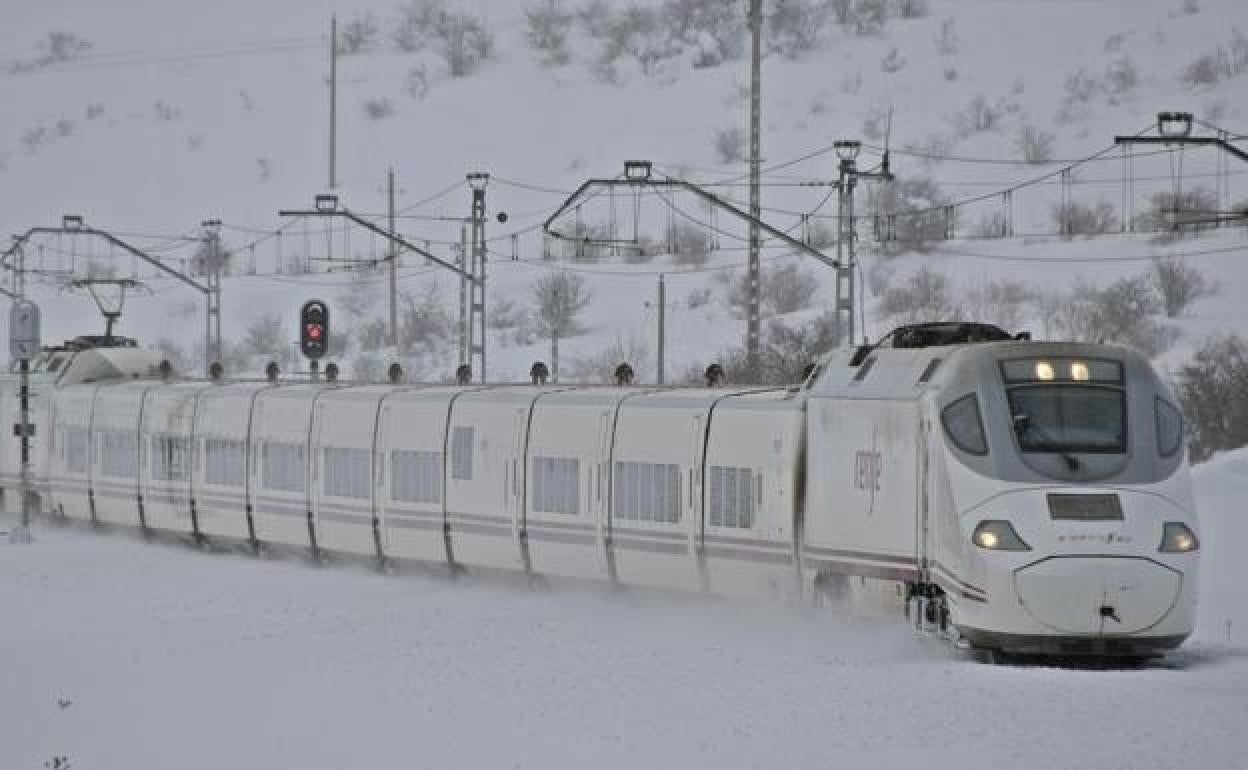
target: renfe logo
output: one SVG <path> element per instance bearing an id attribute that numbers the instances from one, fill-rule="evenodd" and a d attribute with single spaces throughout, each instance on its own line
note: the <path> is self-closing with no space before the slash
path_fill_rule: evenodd
<path id="1" fill-rule="evenodd" d="M 874 493 L 880 489 L 879 483 L 882 470 L 882 455 L 879 451 L 871 450 L 858 450 L 855 455 L 855 468 L 854 481 L 856 489 Z"/>

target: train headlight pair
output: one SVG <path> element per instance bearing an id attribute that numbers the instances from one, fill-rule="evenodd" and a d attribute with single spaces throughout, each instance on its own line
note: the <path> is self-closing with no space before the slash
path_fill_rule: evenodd
<path id="1" fill-rule="evenodd" d="M 976 546 L 988 550 L 1011 551 L 1027 551 L 1031 550 L 1014 529 L 1010 522 L 1005 520 L 984 520 L 979 523 L 972 534 L 971 540 Z"/>
<path id="2" fill-rule="evenodd" d="M 1165 522 L 1163 528 L 1163 533 L 1159 549 L 1163 553 L 1189 553 L 1199 549 L 1199 541 L 1195 534 L 1185 524 L 1178 522 Z"/>

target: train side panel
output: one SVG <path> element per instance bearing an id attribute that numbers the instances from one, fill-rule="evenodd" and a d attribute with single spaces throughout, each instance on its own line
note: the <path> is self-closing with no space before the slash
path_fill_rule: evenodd
<path id="1" fill-rule="evenodd" d="M 192 440 L 195 411 L 199 395 L 206 386 L 202 384 L 179 384 L 155 388 L 147 392 L 142 414 L 140 441 L 144 446 L 146 460 L 140 469 L 140 486 L 144 504 L 145 523 L 148 528 L 178 533 L 194 534 L 191 506 L 191 469 L 194 452 Z"/>
<path id="2" fill-rule="evenodd" d="M 919 403 L 907 400 L 811 398 L 808 403 L 807 506 L 802 556 L 807 569 L 908 582 L 918 578 L 920 467 L 923 443 Z"/>
<path id="3" fill-rule="evenodd" d="M 454 559 L 457 564 L 505 569 L 528 569 L 522 542 L 522 500 L 524 480 L 524 448 L 531 406 L 541 389 L 525 388 L 490 389 L 464 394 L 455 401 L 451 411 L 448 474 L 446 482 L 448 527 L 451 535 Z"/>
<path id="4" fill-rule="evenodd" d="M 257 396 L 253 410 L 250 450 L 255 459 L 251 464 L 253 499 L 252 517 L 256 540 L 266 543 L 290 546 L 312 546 L 311 511 L 308 491 L 315 482 L 312 473 L 314 467 L 310 462 L 310 437 L 312 409 L 320 389 L 314 386 L 299 385 L 263 391 Z"/>
<path id="5" fill-rule="evenodd" d="M 447 421 L 452 401 L 460 391 L 446 388 L 430 388 L 421 390 L 397 392 L 383 402 L 378 430 L 377 451 L 384 459 L 383 479 L 378 504 L 382 535 L 382 549 L 387 558 L 445 563 L 448 559 L 444 512 L 445 480 L 448 473 L 446 452 Z"/>
<path id="6" fill-rule="evenodd" d="M 606 517 L 611 444 L 616 408 L 631 391 L 612 389 L 598 389 L 549 394 L 535 403 L 528 439 L 524 526 L 533 570 L 542 574 L 582 578 L 610 578 L 606 548 L 607 521 Z"/>
<path id="7" fill-rule="evenodd" d="M 704 471 L 703 547 L 711 590 L 717 594 L 791 600 L 800 595 L 801 585 L 796 556 L 799 504 L 798 469 L 801 458 L 804 413 L 801 401 L 780 400 L 770 393 L 763 397 L 728 399 L 716 407 L 712 415 Z"/>
<path id="8" fill-rule="evenodd" d="M 57 417 L 55 442 L 56 450 L 50 460 L 50 488 L 52 509 L 69 518 L 89 522 L 93 519 L 91 496 L 91 435 L 92 413 L 97 384 L 59 388 L 53 395 Z"/>
<path id="9" fill-rule="evenodd" d="M 379 548 L 378 535 L 374 527 L 375 500 L 377 484 L 382 478 L 384 462 L 375 462 L 374 444 L 379 404 L 387 391 L 380 388 L 352 388 L 324 393 L 317 401 L 314 412 L 312 462 L 316 470 L 310 494 L 312 498 L 318 545 L 325 549 L 358 555 L 377 556 Z"/>
<path id="10" fill-rule="evenodd" d="M 201 393 L 194 421 L 195 457 L 192 473 L 192 490 L 199 533 L 206 537 L 238 541 L 251 540 L 252 534 L 248 511 L 251 502 L 248 493 L 249 469 L 258 457 L 250 452 L 249 438 L 254 399 L 266 386 L 248 383 L 212 387 Z"/>
<path id="11" fill-rule="evenodd" d="M 96 520 L 103 523 L 136 527 L 142 524 L 139 471 L 145 460 L 144 446 L 138 437 L 145 394 L 156 385 L 152 383 L 124 383 L 99 388 L 96 392 L 93 407 L 92 440 L 92 488 L 95 504 Z"/>

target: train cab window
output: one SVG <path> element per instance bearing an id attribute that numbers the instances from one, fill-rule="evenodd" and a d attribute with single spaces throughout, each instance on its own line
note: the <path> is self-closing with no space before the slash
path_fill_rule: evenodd
<path id="1" fill-rule="evenodd" d="M 452 478 L 458 480 L 473 480 L 473 457 L 474 427 L 457 426 L 453 428 L 451 452 Z"/>
<path id="2" fill-rule="evenodd" d="M 444 469 L 444 453 L 409 450 L 394 450 L 391 455 L 391 499 L 397 502 L 432 504 L 440 503 L 442 499 L 442 485 Z"/>
<path id="3" fill-rule="evenodd" d="M 572 458 L 533 457 L 533 510 L 541 512 L 578 515 L 579 485 L 579 460 Z"/>
<path id="4" fill-rule="evenodd" d="M 944 408 L 941 415 L 941 420 L 947 435 L 957 448 L 968 453 L 978 455 L 986 455 L 988 450 L 977 398 L 973 393 L 955 401 Z"/>
<path id="5" fill-rule="evenodd" d="M 1162 457 L 1172 457 L 1178 452 L 1182 444 L 1183 430 L 1183 423 L 1181 414 L 1177 408 L 1161 398 L 1155 398 L 1155 420 L 1158 451 Z"/>
<path id="6" fill-rule="evenodd" d="M 752 527 L 754 518 L 754 491 L 755 481 L 752 469 L 712 466 L 710 470 L 709 488 L 709 523 L 714 526 L 730 527 L 747 529 Z"/>
<path id="7" fill-rule="evenodd" d="M 1067 454 L 1072 453 L 1124 453 L 1126 449 L 1126 401 L 1121 363 L 1110 360 L 1048 358 L 1044 359 L 1019 359 L 1001 362 L 1014 432 L 1022 452 Z"/>

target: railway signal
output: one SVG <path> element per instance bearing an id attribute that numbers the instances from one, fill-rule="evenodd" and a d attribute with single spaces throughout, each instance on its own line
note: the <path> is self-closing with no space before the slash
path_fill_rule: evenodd
<path id="1" fill-rule="evenodd" d="M 311 300 L 303 304 L 300 315 L 300 350 L 305 357 L 313 361 L 319 360 L 326 352 L 328 347 L 329 327 L 329 309 L 326 303 L 320 300 Z"/>

